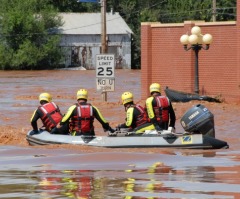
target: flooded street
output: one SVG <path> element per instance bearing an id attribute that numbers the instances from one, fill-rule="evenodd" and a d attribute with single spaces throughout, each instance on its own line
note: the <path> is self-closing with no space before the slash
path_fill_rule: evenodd
<path id="1" fill-rule="evenodd" d="M 38 97 L 41 92 L 50 92 L 54 102 L 60 106 L 61 111 L 65 113 L 69 107 L 76 102 L 76 93 L 81 87 L 89 90 L 89 102 L 96 106 L 113 127 L 125 121 L 125 112 L 120 100 L 121 94 L 126 91 L 133 92 L 135 101 L 143 105 L 145 101 L 140 99 L 141 89 L 140 80 L 141 70 L 115 70 L 115 92 L 107 92 L 107 102 L 103 102 L 101 92 L 96 91 L 96 75 L 94 70 L 87 71 L 75 70 L 53 70 L 51 71 L 0 71 L 0 172 L 1 176 L 0 187 L 0 198 L 8 199 L 51 199 L 56 198 L 61 199 L 66 198 L 121 199 L 138 199 L 142 198 L 167 199 L 227 199 L 240 198 L 240 140 L 239 136 L 240 124 L 240 104 L 215 103 L 200 101 L 193 101 L 186 103 L 172 103 L 177 117 L 176 126 L 177 133 L 183 131 L 180 122 L 181 116 L 191 107 L 200 103 L 207 107 L 214 115 L 216 137 L 229 143 L 230 149 L 210 150 L 204 150 L 164 148 L 126 148 L 122 149 L 102 148 L 86 146 L 66 145 L 29 146 L 26 140 L 26 133 L 31 130 L 30 119 L 34 110 L 39 106 Z M 95 120 L 96 135 L 105 135 L 99 123 Z"/>

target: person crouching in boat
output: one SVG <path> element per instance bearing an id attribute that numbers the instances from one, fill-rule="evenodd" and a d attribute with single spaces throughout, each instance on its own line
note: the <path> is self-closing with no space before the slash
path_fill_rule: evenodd
<path id="1" fill-rule="evenodd" d="M 89 103 L 87 103 L 88 95 L 88 91 L 85 89 L 80 89 L 77 93 L 77 103 L 69 107 L 69 108 L 67 112 L 62 119 L 59 126 L 63 125 L 69 121 L 70 134 L 74 136 L 83 135 L 89 136 L 94 136 L 95 134 L 94 127 L 93 123 L 95 118 L 100 122 L 104 130 L 105 131 L 109 131 L 113 133 L 114 133 L 115 130 L 113 130 L 97 108 Z"/>
<path id="2" fill-rule="evenodd" d="M 118 125 L 116 128 L 119 130 L 122 128 L 128 128 L 129 133 L 130 132 L 133 132 L 140 135 L 146 131 L 147 130 L 153 130 L 156 128 L 150 123 L 149 123 L 146 111 L 145 110 L 142 106 L 138 104 L 134 104 L 133 98 L 133 94 L 130 92 L 124 92 L 121 97 L 122 99 L 122 104 L 124 105 L 126 113 L 126 122 Z"/>
<path id="3" fill-rule="evenodd" d="M 45 130 L 53 134 L 64 134 L 69 133 L 65 131 L 69 128 L 66 127 L 66 125 L 59 129 L 56 128 L 57 124 L 61 121 L 62 117 L 63 117 L 58 106 L 53 102 L 52 101 L 52 96 L 48 93 L 42 93 L 39 95 L 39 99 L 40 105 L 34 112 L 31 119 L 31 125 L 33 129 L 32 132 L 34 133 L 38 133 L 38 127 L 37 123 L 38 119 L 41 119 L 43 126 L 41 129 L 46 128 L 43 130 Z"/>
<path id="4" fill-rule="evenodd" d="M 149 86 L 151 97 L 147 98 L 146 103 L 146 107 L 148 115 L 148 116 L 155 127 L 157 131 L 167 130 L 173 132 L 175 132 L 175 125 L 176 117 L 171 102 L 166 96 L 162 96 L 161 93 L 161 88 L 160 84 L 156 83 L 154 83 Z"/>

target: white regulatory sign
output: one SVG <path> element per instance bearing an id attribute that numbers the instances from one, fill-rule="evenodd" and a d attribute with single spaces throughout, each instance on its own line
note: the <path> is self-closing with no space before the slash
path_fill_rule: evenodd
<path id="1" fill-rule="evenodd" d="M 113 78 L 107 78 L 103 79 L 97 78 L 96 79 L 97 90 L 100 91 L 104 92 L 109 91 L 114 91 L 115 87 L 115 79 Z"/>
<path id="2" fill-rule="evenodd" d="M 96 56 L 96 78 L 114 78 L 115 61 L 115 57 L 114 54 L 99 54 L 97 55 Z"/>

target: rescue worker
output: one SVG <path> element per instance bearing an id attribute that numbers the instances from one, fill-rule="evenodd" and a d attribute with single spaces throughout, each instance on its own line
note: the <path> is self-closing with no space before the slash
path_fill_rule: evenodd
<path id="1" fill-rule="evenodd" d="M 176 117 L 171 102 L 166 96 L 162 96 L 161 93 L 161 88 L 160 84 L 156 83 L 152 83 L 149 88 L 150 88 L 150 92 L 151 96 L 146 101 L 146 107 L 148 115 L 149 118 L 152 123 L 157 131 L 168 130 L 172 132 L 175 132 L 175 125 Z"/>
<path id="2" fill-rule="evenodd" d="M 117 127 L 118 130 L 122 128 L 128 128 L 128 131 L 133 131 L 138 134 L 139 133 L 140 134 L 144 133 L 145 130 L 155 130 L 154 125 L 153 125 L 149 122 L 148 117 L 146 111 L 142 106 L 138 104 L 134 104 L 133 95 L 131 92 L 124 92 L 121 97 L 122 99 L 122 104 L 124 105 L 126 113 L 126 122 L 119 125 Z"/>
<path id="3" fill-rule="evenodd" d="M 67 134 L 68 132 L 66 126 L 61 127 L 63 128 L 58 129 L 56 128 L 57 124 L 61 121 L 62 117 L 62 115 L 58 106 L 53 102 L 52 103 L 52 98 L 50 94 L 48 93 L 42 93 L 39 95 L 39 99 L 40 105 L 34 112 L 31 119 L 31 125 L 33 129 L 32 133 L 38 133 L 38 126 L 37 122 L 40 118 L 43 124 L 44 130 L 46 130 L 53 134 Z"/>
<path id="4" fill-rule="evenodd" d="M 109 125 L 109 124 L 105 119 L 97 108 L 89 103 L 87 103 L 88 97 L 88 91 L 85 89 L 80 89 L 77 93 L 77 103 L 73 105 L 69 108 L 67 112 L 62 119 L 60 123 L 60 127 L 61 126 L 65 124 L 69 121 L 70 134 L 74 136 L 77 135 L 81 135 L 94 136 L 95 134 L 94 127 L 93 122 L 94 124 L 94 118 L 96 118 L 101 124 L 104 130 L 105 131 L 109 131 L 113 134 L 115 130 L 112 129 Z"/>

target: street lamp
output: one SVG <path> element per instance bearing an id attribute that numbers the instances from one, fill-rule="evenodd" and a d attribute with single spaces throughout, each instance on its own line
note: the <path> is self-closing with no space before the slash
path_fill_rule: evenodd
<path id="1" fill-rule="evenodd" d="M 208 50 L 212 41 L 212 35 L 210 34 L 201 35 L 201 28 L 197 26 L 194 26 L 191 30 L 192 35 L 185 34 L 181 36 L 180 41 L 183 45 L 185 50 L 187 51 L 191 49 L 195 52 L 195 93 L 199 94 L 199 83 L 198 66 L 198 54 L 201 49 Z M 187 46 L 190 45 L 190 47 Z"/>

